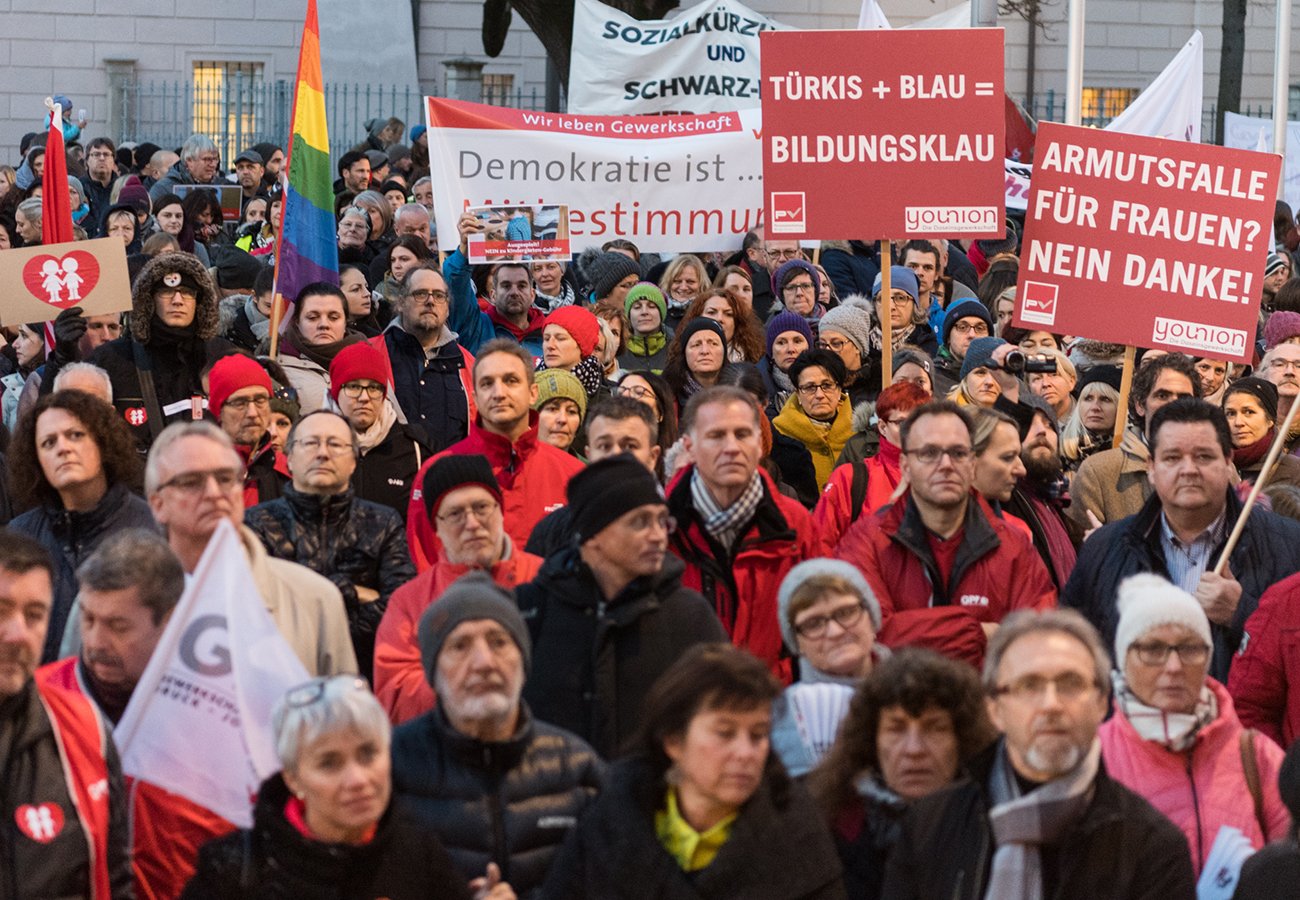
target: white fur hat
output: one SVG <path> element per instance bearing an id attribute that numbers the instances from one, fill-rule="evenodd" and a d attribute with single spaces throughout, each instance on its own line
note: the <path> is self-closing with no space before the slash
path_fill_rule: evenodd
<path id="1" fill-rule="evenodd" d="M 1119 617 L 1114 646 L 1116 667 L 1122 671 L 1128 648 L 1150 630 L 1163 625 L 1180 625 L 1199 635 L 1207 645 L 1213 645 L 1208 619 L 1201 605 L 1192 595 L 1158 575 L 1145 573 L 1131 576 L 1122 581 L 1119 587 L 1117 603 Z"/>

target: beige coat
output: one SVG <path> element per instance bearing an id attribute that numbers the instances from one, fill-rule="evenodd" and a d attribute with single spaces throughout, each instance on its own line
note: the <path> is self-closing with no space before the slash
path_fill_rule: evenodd
<path id="1" fill-rule="evenodd" d="M 1084 460 L 1073 478 L 1070 491 L 1071 499 L 1068 513 L 1085 531 L 1093 527 L 1086 514 L 1090 510 L 1103 524 L 1117 521 L 1140 511 L 1152 491 L 1147 475 L 1148 449 L 1137 431 L 1130 427 L 1125 432 L 1120 446 L 1096 453 Z"/>

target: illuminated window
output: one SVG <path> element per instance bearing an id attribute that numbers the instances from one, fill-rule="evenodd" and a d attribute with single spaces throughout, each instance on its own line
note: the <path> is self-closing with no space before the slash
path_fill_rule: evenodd
<path id="1" fill-rule="evenodd" d="M 1084 120 L 1093 119 L 1110 120 L 1119 115 L 1138 95 L 1139 88 L 1095 88 L 1084 87 L 1082 93 L 1081 116 Z"/>
<path id="2" fill-rule="evenodd" d="M 494 105 L 506 105 L 513 90 L 514 74 L 492 73 L 484 73 L 483 78 L 483 102 Z"/>
<path id="3" fill-rule="evenodd" d="M 261 116 L 263 63 L 252 62 L 202 61 L 193 63 L 193 94 L 192 111 L 194 132 L 210 136 L 216 142 L 225 166 L 244 148 L 244 144 L 255 134 Z"/>

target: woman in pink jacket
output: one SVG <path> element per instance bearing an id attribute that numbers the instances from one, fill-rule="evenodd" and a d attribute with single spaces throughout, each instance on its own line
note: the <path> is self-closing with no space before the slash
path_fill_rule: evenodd
<path id="1" fill-rule="evenodd" d="M 1244 731 L 1225 687 L 1206 676 L 1211 647 L 1210 625 L 1200 604 L 1193 596 L 1156 575 L 1143 574 L 1128 578 L 1120 585 L 1118 603 L 1120 617 L 1115 640 L 1115 714 L 1099 730 L 1107 773 L 1151 803 L 1184 831 L 1198 876 L 1222 827 L 1238 828 L 1256 849 L 1287 834 L 1291 818 L 1278 793 L 1277 776 L 1283 753 L 1272 740 L 1261 734 Z M 1251 756 L 1258 777 L 1246 775 Z"/>

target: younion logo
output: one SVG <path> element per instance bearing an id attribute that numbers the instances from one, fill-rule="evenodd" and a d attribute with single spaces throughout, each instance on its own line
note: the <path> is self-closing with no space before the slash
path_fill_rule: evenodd
<path id="1" fill-rule="evenodd" d="M 905 207 L 905 229 L 910 233 L 930 231 L 941 228 L 951 232 L 985 233 L 995 232 L 997 228 L 997 208 L 990 206 L 985 207 Z"/>
<path id="2" fill-rule="evenodd" d="M 1219 326 L 1162 317 L 1155 317 L 1152 338 L 1156 342 L 1194 350 L 1240 355 L 1244 352 L 1248 342 L 1247 331 Z"/>

